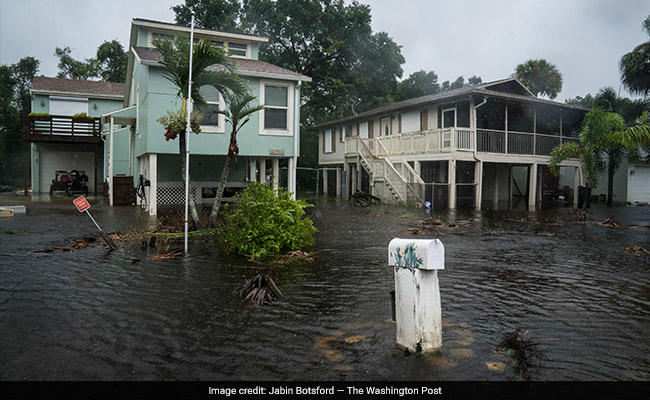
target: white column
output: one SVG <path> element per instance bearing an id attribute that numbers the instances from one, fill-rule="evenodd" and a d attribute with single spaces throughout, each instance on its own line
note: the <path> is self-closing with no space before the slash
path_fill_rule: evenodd
<path id="1" fill-rule="evenodd" d="M 448 209 L 456 209 L 456 160 L 452 159 L 448 161 L 448 172 L 449 196 Z"/>
<path id="2" fill-rule="evenodd" d="M 273 188 L 277 195 L 279 184 L 279 160 L 278 158 L 274 158 L 272 159 L 273 179 Z"/>
<path id="3" fill-rule="evenodd" d="M 249 157 L 249 182 L 256 182 L 257 178 L 256 167 L 256 161 L 253 157 Z"/>
<path id="4" fill-rule="evenodd" d="M 109 126 L 110 126 L 109 131 L 109 172 L 108 170 L 109 176 L 109 204 L 113 207 L 114 191 L 113 185 L 114 167 L 114 117 L 111 116 Z"/>
<path id="5" fill-rule="evenodd" d="M 149 215 L 157 215 L 157 154 L 153 153 L 148 155 L 149 161 L 149 173 L 150 187 L 149 194 L 150 192 L 149 205 Z"/>
<path id="6" fill-rule="evenodd" d="M 573 200 L 573 207 L 576 208 L 578 207 L 578 188 L 580 183 L 580 179 L 581 171 L 579 167 L 575 167 L 574 185 L 573 190 L 573 195 L 574 193 Z"/>
<path id="7" fill-rule="evenodd" d="M 534 163 L 530 165 L 529 172 L 529 187 L 528 189 L 529 193 L 528 202 L 528 206 L 529 210 L 535 210 L 537 201 L 537 165 L 538 164 Z"/>
<path id="8" fill-rule="evenodd" d="M 264 184 L 265 182 L 266 184 L 266 159 L 262 159 L 260 160 L 259 161 L 259 169 L 260 171 L 259 182 Z"/>
<path id="9" fill-rule="evenodd" d="M 296 200 L 296 191 L 297 169 L 297 162 L 295 157 L 289 157 L 288 160 L 288 189 L 290 192 L 291 199 Z"/>
<path id="10" fill-rule="evenodd" d="M 483 161 L 475 161 L 475 192 L 476 210 L 481 210 L 482 194 L 483 172 Z"/>
<path id="11" fill-rule="evenodd" d="M 322 170 L 323 186 L 323 194 L 328 194 L 328 169 L 326 168 Z"/>
<path id="12" fill-rule="evenodd" d="M 342 172 L 341 168 L 337 167 L 336 172 L 336 197 L 341 197 L 341 193 L 342 175 L 341 177 Z"/>
<path id="13" fill-rule="evenodd" d="M 351 182 L 350 175 L 350 165 L 346 162 L 345 161 L 344 164 L 345 185 L 345 193 L 344 197 L 349 200 L 350 192 L 350 186 Z"/>

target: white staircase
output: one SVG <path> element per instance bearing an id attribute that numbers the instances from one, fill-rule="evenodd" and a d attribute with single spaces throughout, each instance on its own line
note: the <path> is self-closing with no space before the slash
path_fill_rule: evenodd
<path id="1" fill-rule="evenodd" d="M 391 159 L 387 151 L 383 151 L 386 157 L 380 157 L 372 153 L 367 143 L 361 138 L 356 138 L 359 142 L 357 146 L 357 152 L 359 163 L 368 174 L 371 185 L 371 194 L 380 198 L 383 202 L 391 204 L 400 203 L 410 204 L 424 201 L 424 182 L 421 178 L 406 161 L 401 160 L 397 161 Z M 381 147 L 382 145 L 380 141 L 376 141 Z"/>

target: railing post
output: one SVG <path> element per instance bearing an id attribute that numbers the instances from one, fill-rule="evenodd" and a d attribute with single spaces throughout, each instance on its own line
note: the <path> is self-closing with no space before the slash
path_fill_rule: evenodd
<path id="1" fill-rule="evenodd" d="M 440 295 L 437 269 L 444 269 L 444 246 L 440 240 L 404 239 L 395 238 L 390 242 L 388 250 L 388 264 L 394 267 L 395 277 L 395 305 L 396 341 L 398 345 L 415 353 L 430 352 L 438 350 L 442 347 L 442 328 Z"/>

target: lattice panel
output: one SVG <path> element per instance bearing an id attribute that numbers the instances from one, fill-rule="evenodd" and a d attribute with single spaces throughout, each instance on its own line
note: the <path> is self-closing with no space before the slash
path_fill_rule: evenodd
<path id="1" fill-rule="evenodd" d="M 185 187 L 183 183 L 177 182 L 158 182 L 157 192 L 157 205 L 184 205 L 185 201 Z M 198 188 L 195 186 L 190 186 L 190 194 L 196 202 L 197 200 L 197 196 Z"/>

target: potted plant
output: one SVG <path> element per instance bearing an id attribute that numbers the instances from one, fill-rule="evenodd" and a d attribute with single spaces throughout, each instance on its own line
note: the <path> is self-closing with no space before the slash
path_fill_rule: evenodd
<path id="1" fill-rule="evenodd" d="M 94 122 L 94 118 L 87 115 L 88 114 L 84 112 L 82 113 L 74 114 L 72 118 L 73 122 L 77 122 L 90 123 Z"/>

